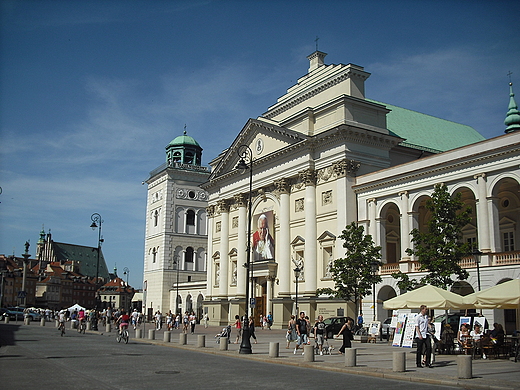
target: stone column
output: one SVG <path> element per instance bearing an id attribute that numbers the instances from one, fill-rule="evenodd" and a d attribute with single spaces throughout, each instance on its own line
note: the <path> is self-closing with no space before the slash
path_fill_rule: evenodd
<path id="1" fill-rule="evenodd" d="M 219 206 L 221 214 L 221 221 L 220 244 L 220 273 L 219 296 L 222 297 L 226 297 L 228 292 L 229 262 L 229 256 L 228 258 L 229 250 L 229 203 L 225 200 L 219 201 Z"/>
<path id="2" fill-rule="evenodd" d="M 235 197 L 235 202 L 238 206 L 238 228 L 237 259 L 237 297 L 245 298 L 246 282 L 246 268 L 242 266 L 247 262 L 247 240 L 252 238 L 247 236 L 248 228 L 248 212 L 247 208 L 248 202 L 248 195 L 240 194 Z"/>
<path id="3" fill-rule="evenodd" d="M 368 232 L 372 237 L 377 246 L 381 244 L 377 241 L 377 235 L 376 214 L 376 210 L 377 202 L 375 198 L 370 198 L 372 199 L 368 199 L 368 207 L 369 227 Z"/>
<path id="4" fill-rule="evenodd" d="M 304 265 L 305 284 L 304 291 L 301 292 L 307 296 L 311 295 L 314 296 L 317 286 L 317 234 L 316 211 L 316 175 L 314 169 L 307 169 L 307 170 L 300 172 L 300 178 L 306 186 L 305 191 L 305 204 L 304 208 L 305 216 L 305 242 Z"/>
<path id="5" fill-rule="evenodd" d="M 207 293 L 207 300 L 213 296 L 214 275 L 213 254 L 213 249 L 212 240 L 208 240 L 207 255 L 207 260 L 206 264 L 207 270 L 207 281 L 206 285 Z M 213 237 L 214 214 L 215 210 L 215 206 L 208 206 L 206 210 L 207 210 L 207 219 L 208 217 L 207 226 L 207 230 L 208 237 Z"/>
<path id="6" fill-rule="evenodd" d="M 279 217 L 280 229 L 276 242 L 277 248 L 277 256 L 276 260 L 278 264 L 279 294 L 281 295 L 290 296 L 291 276 L 291 265 L 290 226 L 290 183 L 288 179 L 281 179 L 274 182 L 276 188 L 280 195 L 280 219 Z"/>
<path id="7" fill-rule="evenodd" d="M 411 248 L 410 235 L 409 214 L 408 216 L 409 202 L 409 195 L 407 191 L 399 192 L 400 200 L 400 245 L 401 261 L 406 261 L 410 259 L 406 252 L 406 248 Z"/>
<path id="8" fill-rule="evenodd" d="M 490 252 L 499 252 L 503 250 L 501 242 L 499 224 L 499 201 L 498 197 L 489 197 L 487 200 L 487 209 L 489 217 L 489 225 L 490 247 Z"/>
<path id="9" fill-rule="evenodd" d="M 486 174 L 482 173 L 474 176 L 477 181 L 477 190 L 478 188 L 476 210 L 477 216 L 477 227 L 478 237 L 477 237 L 479 249 L 484 252 L 489 252 L 491 249 L 490 240 L 490 236 L 489 227 L 490 229 L 489 217 L 487 207 L 487 191 Z"/>

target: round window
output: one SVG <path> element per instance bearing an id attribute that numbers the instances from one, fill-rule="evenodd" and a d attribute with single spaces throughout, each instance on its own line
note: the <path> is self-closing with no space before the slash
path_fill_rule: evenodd
<path id="1" fill-rule="evenodd" d="M 191 199 L 195 198 L 195 194 L 196 195 L 194 191 L 189 191 L 188 195 L 190 199 L 191 197 Z"/>

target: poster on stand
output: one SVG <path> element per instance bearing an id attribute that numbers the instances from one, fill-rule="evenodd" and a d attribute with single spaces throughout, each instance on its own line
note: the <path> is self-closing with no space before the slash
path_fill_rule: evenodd
<path id="1" fill-rule="evenodd" d="M 402 347 L 408 348 L 412 348 L 414 337 L 415 335 L 416 319 L 419 314 L 417 313 L 411 313 L 410 315 L 409 313 L 404 333 L 402 343 Z"/>
<path id="2" fill-rule="evenodd" d="M 400 310 L 393 310 L 391 320 L 390 328 L 397 328 L 398 319 L 399 311 Z"/>
<path id="3" fill-rule="evenodd" d="M 407 319 L 407 313 L 400 313 L 397 317 L 397 321 L 393 340 L 392 345 L 393 346 L 397 347 L 401 347 L 401 343 Z"/>

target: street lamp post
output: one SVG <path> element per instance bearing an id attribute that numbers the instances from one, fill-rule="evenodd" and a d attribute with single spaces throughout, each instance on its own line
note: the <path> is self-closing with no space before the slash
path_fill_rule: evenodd
<path id="1" fill-rule="evenodd" d="M 375 284 L 375 275 L 379 268 L 379 266 L 378 262 L 374 261 L 372 261 L 371 264 L 372 277 L 373 277 L 372 281 L 373 289 L 372 296 L 373 294 L 373 321 L 377 320 L 376 319 L 376 303 Z"/>
<path id="2" fill-rule="evenodd" d="M 480 276 L 480 271 L 479 266 L 481 258 L 481 256 L 483 253 L 478 248 L 474 248 L 472 252 L 473 257 L 476 264 L 477 274 L 477 281 L 478 291 L 482 290 L 481 289 Z"/>
<path id="3" fill-rule="evenodd" d="M 98 291 L 99 267 L 100 260 L 100 256 L 101 244 L 105 241 L 102 237 L 102 225 L 103 221 L 101 215 L 97 213 L 93 213 L 91 217 L 92 223 L 90 226 L 94 231 L 98 227 L 98 237 L 97 256 L 96 271 L 95 288 L 96 310 L 98 307 L 99 300 Z"/>
<path id="4" fill-rule="evenodd" d="M 253 169 L 253 165 L 252 161 L 253 153 L 249 146 L 245 145 L 242 145 L 238 148 L 238 152 L 240 159 L 236 167 L 239 171 L 243 172 L 249 169 L 249 185 L 248 208 L 248 221 L 247 244 L 247 258 L 245 266 L 246 268 L 246 281 L 245 314 L 243 323 L 242 340 L 239 353 L 242 354 L 251 354 L 252 352 L 250 340 L 249 317 L 249 284 L 250 276 L 251 254 L 251 235 L 252 213 L 252 191 Z M 247 158 L 249 164 L 245 162 Z"/>
<path id="5" fill-rule="evenodd" d="M 174 263 L 176 266 L 176 300 L 176 309 L 175 313 L 176 315 L 179 314 L 180 316 L 179 309 L 179 264 L 179 256 L 177 255 L 174 261 Z"/>
<path id="6" fill-rule="evenodd" d="M 124 271 L 123 273 L 126 277 L 126 283 L 128 287 L 129 284 L 129 276 L 130 270 L 126 267 L 124 267 L 123 271 Z"/>
<path id="7" fill-rule="evenodd" d="M 298 286 L 299 278 L 301 271 L 301 270 L 298 266 L 294 269 L 295 281 L 295 302 L 296 314 L 296 318 L 300 318 L 298 316 L 299 312 L 298 301 Z"/>

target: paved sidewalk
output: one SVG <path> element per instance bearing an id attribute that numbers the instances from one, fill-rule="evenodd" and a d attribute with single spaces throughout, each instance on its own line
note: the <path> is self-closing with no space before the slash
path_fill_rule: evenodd
<path id="1" fill-rule="evenodd" d="M 263 330 L 257 327 L 256 334 L 259 344 L 254 344 L 251 338 L 253 353 L 249 355 L 239 354 L 240 344 L 229 343 L 227 351 L 221 351 L 214 338 L 223 328 L 212 326 L 205 328 L 201 325 L 196 325 L 195 334 L 187 334 L 187 345 L 180 344 L 180 330 L 172 330 L 169 342 L 164 342 L 164 329 L 155 332 L 155 340 L 148 339 L 150 329 L 154 329 L 153 324 L 146 324 L 143 332 L 143 338 L 134 340 L 172 347 L 181 348 L 245 359 L 256 359 L 266 362 L 333 371 L 405 381 L 422 382 L 447 386 L 457 386 L 470 389 L 520 389 L 520 362 L 515 363 L 512 359 L 477 359 L 472 361 L 473 379 L 458 379 L 457 356 L 453 355 L 437 355 L 435 364 L 433 368 L 415 368 L 415 349 L 393 347 L 385 341 L 379 341 L 375 344 L 354 342 L 352 347 L 356 349 L 356 367 L 345 367 L 345 357 L 339 354 L 338 350 L 341 345 L 341 340 L 337 339 L 328 342 L 335 347 L 332 355 L 315 355 L 315 362 L 306 362 L 300 351 L 294 355 L 294 343 L 286 350 L 285 330 Z M 393 353 L 397 351 L 406 352 L 406 372 L 393 372 Z M 279 342 L 279 358 L 269 358 L 269 342 Z M 205 348 L 198 348 L 198 335 L 205 335 Z M 115 331 L 110 333 L 98 332 L 106 336 L 115 338 Z M 232 330 L 231 341 L 235 341 L 236 333 Z M 135 337 L 135 332 L 130 328 L 130 336 Z M 311 339 L 312 345 L 315 340 Z"/>

